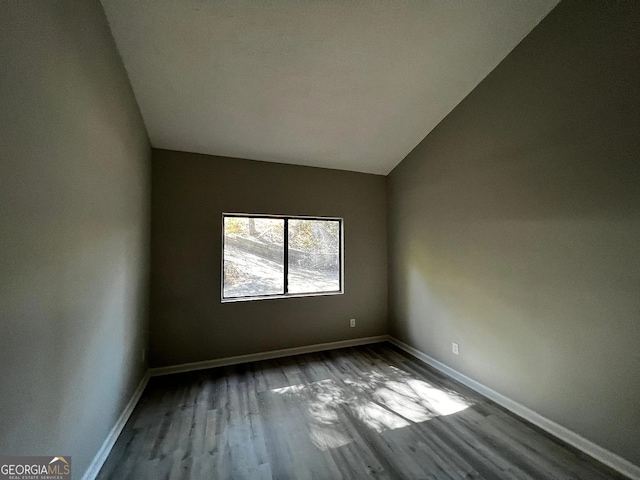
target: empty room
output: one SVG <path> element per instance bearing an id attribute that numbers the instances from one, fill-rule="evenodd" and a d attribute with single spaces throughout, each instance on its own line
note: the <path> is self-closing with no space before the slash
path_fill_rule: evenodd
<path id="1" fill-rule="evenodd" d="M 288 479 L 501 479 L 640 480 L 640 2 L 631 0 L 1 0 L 0 17 L 0 480 Z"/>

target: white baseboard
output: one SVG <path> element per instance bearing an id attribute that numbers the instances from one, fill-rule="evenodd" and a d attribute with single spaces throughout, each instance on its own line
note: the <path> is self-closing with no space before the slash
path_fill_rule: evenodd
<path id="1" fill-rule="evenodd" d="M 82 478 L 84 480 L 94 480 L 97 476 L 118 438 L 139 400 L 149 380 L 149 374 L 146 373 L 127 404 L 124 409 L 88 468 Z"/>
<path id="2" fill-rule="evenodd" d="M 142 394 L 151 376 L 157 376 L 205 369 L 302 354 L 388 341 L 439 371 L 472 389 L 519 416 L 633 480 L 640 480 L 640 468 L 632 463 L 539 414 L 519 403 L 466 376 L 411 346 L 393 337 L 386 335 L 370 337 L 297 347 L 253 354 L 229 357 L 213 360 L 149 369 L 134 393 L 89 467 L 82 478 L 84 480 L 94 480 L 98 474 Z"/>
<path id="3" fill-rule="evenodd" d="M 389 335 L 388 341 L 408 353 L 421 360 L 435 369 L 456 380 L 549 433 L 626 476 L 634 480 L 640 480 L 640 468 L 632 463 L 537 413 L 521 404 L 462 374 L 415 348 Z"/>
<path id="4" fill-rule="evenodd" d="M 311 345 L 270 351 L 266 352 L 235 356 L 203 361 L 149 369 L 149 376 L 158 376 L 213 368 L 276 358 L 335 349 L 362 345 L 388 341 L 389 337 L 385 335 L 376 336 Z"/>
<path id="5" fill-rule="evenodd" d="M 253 354 L 230 357 L 200 362 L 188 363 L 179 365 L 149 369 L 143 378 L 98 452 L 83 476 L 81 480 L 94 480 L 97 476 L 139 400 L 151 376 L 157 376 L 185 372 L 262 360 L 335 349 L 381 342 L 389 340 L 387 335 L 361 338 L 285 349 Z"/>

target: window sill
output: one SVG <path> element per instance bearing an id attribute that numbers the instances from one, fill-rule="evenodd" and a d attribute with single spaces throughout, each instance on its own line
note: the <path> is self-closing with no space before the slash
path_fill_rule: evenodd
<path id="1" fill-rule="evenodd" d="M 313 297 L 343 295 L 345 291 L 336 291 L 332 292 L 311 293 L 289 294 L 285 294 L 262 296 L 245 297 L 225 298 L 221 298 L 221 303 L 231 303 L 264 300 L 284 299 L 293 298 Z"/>

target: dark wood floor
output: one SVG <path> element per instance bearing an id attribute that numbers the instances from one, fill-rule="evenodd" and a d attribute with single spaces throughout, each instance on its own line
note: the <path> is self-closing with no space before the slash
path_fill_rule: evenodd
<path id="1" fill-rule="evenodd" d="M 404 479 L 617 479 L 624 478 L 425 365 L 385 343 L 195 372 L 152 378 L 148 386 L 99 475 L 98 479 L 354 479 L 359 478 Z"/>

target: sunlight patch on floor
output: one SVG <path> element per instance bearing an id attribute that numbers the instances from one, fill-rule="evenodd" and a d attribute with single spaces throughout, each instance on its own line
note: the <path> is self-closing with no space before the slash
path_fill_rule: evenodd
<path id="1" fill-rule="evenodd" d="M 392 430 L 405 427 L 411 425 L 408 421 L 381 406 L 372 402 L 368 402 L 362 405 L 355 405 L 354 410 L 358 418 L 368 427 L 379 433 L 383 432 L 385 430 Z"/>
<path id="2" fill-rule="evenodd" d="M 290 395 L 302 398 L 307 408 L 306 413 L 310 422 L 310 438 L 314 445 L 322 451 L 343 446 L 351 442 L 351 433 L 346 431 L 341 418 L 350 415 L 354 416 L 370 429 L 378 433 L 411 426 L 414 423 L 421 423 L 431 419 L 460 412 L 474 404 L 456 392 L 436 387 L 425 381 L 412 377 L 409 373 L 388 365 L 389 374 L 374 371 L 343 379 L 344 386 L 332 379 L 272 389 L 272 392 L 283 395 Z"/>

